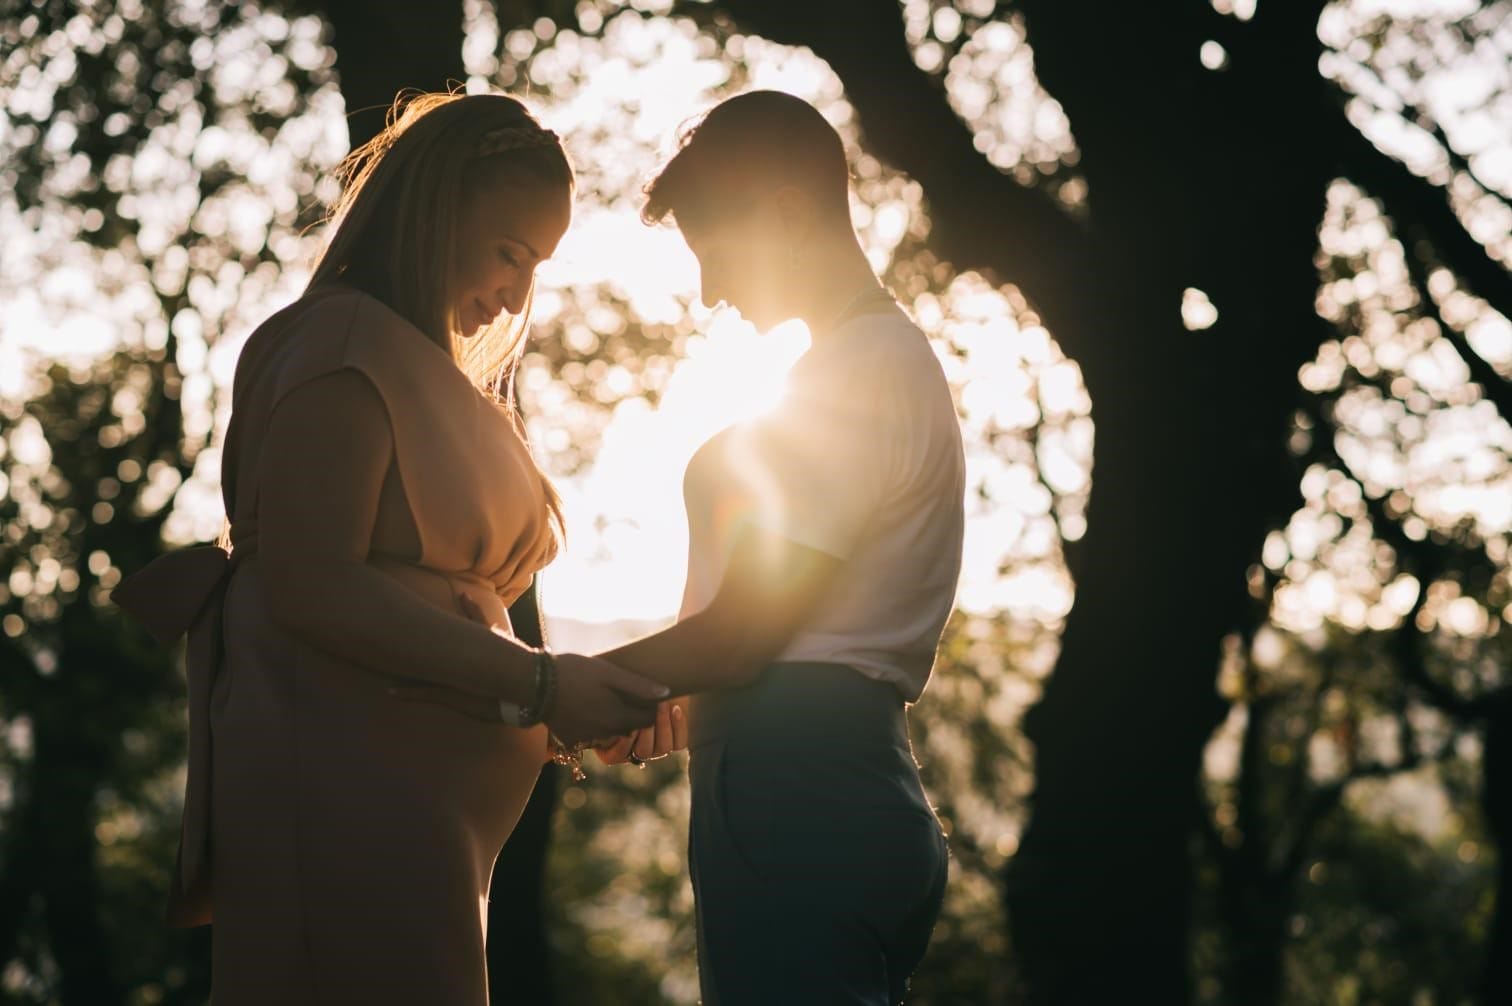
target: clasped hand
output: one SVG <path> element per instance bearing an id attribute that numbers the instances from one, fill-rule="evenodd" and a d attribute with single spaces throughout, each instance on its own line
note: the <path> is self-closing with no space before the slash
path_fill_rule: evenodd
<path id="1" fill-rule="evenodd" d="M 642 762 L 658 759 L 674 751 L 685 750 L 688 745 L 688 727 L 687 698 L 680 698 L 662 702 L 658 706 L 655 724 L 619 737 L 609 742 L 595 744 L 595 752 L 602 764 L 613 765 L 629 761 Z"/>
<path id="2" fill-rule="evenodd" d="M 660 701 L 667 697 L 666 687 L 597 657 L 571 653 L 556 655 L 556 692 L 545 721 L 555 736 L 568 746 L 610 739 L 604 743 L 617 744 L 627 735 L 633 737 L 642 728 L 652 728 L 658 720 L 669 718 Z M 391 693 L 407 700 L 436 702 L 475 718 L 497 722 L 502 719 L 498 700 L 442 686 L 411 684 L 390 689 Z M 476 604 L 464 596 L 460 599 L 466 615 L 503 635 L 503 628 L 492 624 Z M 666 735 L 671 736 L 670 720 Z"/>

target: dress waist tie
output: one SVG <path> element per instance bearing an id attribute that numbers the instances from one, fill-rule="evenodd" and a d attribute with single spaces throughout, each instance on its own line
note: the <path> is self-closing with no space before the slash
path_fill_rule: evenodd
<path id="1" fill-rule="evenodd" d="M 239 561 L 256 553 L 257 537 L 256 519 L 244 519 L 231 525 L 231 552 L 216 544 L 187 547 L 162 555 L 117 585 L 112 593 L 111 602 L 141 623 L 155 639 L 168 646 L 187 636 L 186 658 L 189 716 L 188 768 L 179 850 L 167 913 L 169 924 L 183 928 L 211 923 L 210 857 L 211 699 L 222 659 L 222 609 L 226 588 Z"/>

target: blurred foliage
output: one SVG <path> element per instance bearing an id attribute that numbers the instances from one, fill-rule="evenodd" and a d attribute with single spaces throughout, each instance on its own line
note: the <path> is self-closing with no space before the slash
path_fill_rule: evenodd
<path id="1" fill-rule="evenodd" d="M 550 456 L 554 473 L 567 476 L 589 467 L 597 455 L 603 432 L 621 403 L 636 401 L 654 407 L 695 326 L 687 314 L 672 323 L 658 323 L 637 316 L 626 298 L 611 288 L 599 287 L 571 289 L 570 296 L 543 295 L 541 308 L 552 316 L 551 337 L 534 340 L 521 365 L 520 393 L 536 423 L 538 449 Z"/>
<path id="2" fill-rule="evenodd" d="M 47 340 L 21 349 L 22 388 L 0 413 L 0 520 L 0 666 L 0 945 L 5 956 L 0 995 L 21 1002 L 196 1002 L 208 989 L 207 933 L 174 933 L 160 923 L 176 841 L 185 739 L 183 681 L 173 658 L 108 604 L 110 587 L 175 541 L 213 536 L 217 524 L 191 518 L 175 501 L 215 495 L 217 385 L 226 383 L 228 357 L 212 352 L 217 336 L 278 295 L 285 262 L 309 249 L 301 237 L 318 181 L 340 152 L 314 110 L 334 98 L 318 20 L 284 21 L 249 4 L 21 3 L 1 2 L 0 224 L 8 233 L 0 292 L 17 314 L 88 345 L 101 327 L 107 351 L 93 358 L 77 349 L 52 362 Z"/>
<path id="3" fill-rule="evenodd" d="M 6 531 L 0 546 L 0 658 L 6 670 L 0 708 L 6 725 L 0 760 L 4 839 L 0 870 L 0 945 L 12 949 L 4 979 L 7 994 L 32 996 L 53 982 L 75 1001 L 110 1001 L 129 988 L 147 995 L 192 984 L 204 987 L 207 961 L 185 952 L 192 940 L 142 925 L 144 912 L 159 919 L 175 847 L 185 745 L 183 684 L 174 659 L 108 603 L 109 590 L 122 574 L 157 555 L 168 505 L 185 472 L 179 439 L 178 375 L 161 350 L 144 355 L 118 352 L 81 371 L 51 366 L 31 400 L 0 412 L 5 496 L 0 512 Z"/>
<path id="4" fill-rule="evenodd" d="M 1478 968 L 1464 948 L 1483 944 L 1492 907 L 1480 845 L 1457 834 L 1428 841 L 1410 825 L 1378 823 L 1367 810 L 1330 815 L 1312 838 L 1310 854 L 1279 919 L 1279 948 L 1285 960 L 1274 1002 L 1305 1003 L 1459 1004 L 1477 1002 Z M 1210 860 L 1199 860 L 1203 882 L 1193 952 L 1199 1003 L 1242 1002 L 1233 992 L 1230 935 L 1215 896 L 1222 883 Z M 1441 785 L 1441 779 L 1418 778 L 1415 784 L 1430 789 Z"/>
<path id="5" fill-rule="evenodd" d="M 1339 329 L 1300 376 L 1315 399 L 1296 417 L 1291 446 L 1299 464 L 1304 507 L 1268 539 L 1250 585 L 1259 602 L 1256 631 L 1230 641 L 1218 687 L 1232 703 L 1228 719 L 1209 743 L 1206 775 L 1212 815 L 1205 821 L 1204 878 L 1213 884 L 1207 906 L 1224 937 L 1205 934 L 1195 949 L 1208 1002 L 1237 1001 L 1232 989 L 1263 990 L 1246 1000 L 1470 1002 L 1476 990 L 1477 954 L 1495 910 L 1487 887 L 1497 857 L 1479 808 L 1482 719 L 1493 697 L 1507 694 L 1512 642 L 1506 615 L 1512 596 L 1506 504 L 1512 472 L 1512 430 L 1488 396 L 1505 392 L 1467 381 L 1465 342 L 1436 301 L 1454 302 L 1454 278 L 1441 271 L 1434 282 L 1395 237 L 1381 207 L 1353 185 L 1336 183 L 1320 232 L 1320 315 Z M 1356 931 L 1314 910 L 1339 881 L 1341 861 L 1376 872 L 1369 899 L 1332 902 L 1332 915 L 1375 919 Z M 1431 925 L 1424 916 L 1442 911 L 1434 939 L 1454 947 L 1452 954 L 1419 935 L 1398 944 L 1400 930 Z M 1478 325 L 1507 325 L 1487 304 L 1460 304 Z M 1429 876 L 1445 885 L 1427 902 L 1411 894 Z M 1362 951 L 1361 934 L 1370 935 L 1394 949 Z"/>

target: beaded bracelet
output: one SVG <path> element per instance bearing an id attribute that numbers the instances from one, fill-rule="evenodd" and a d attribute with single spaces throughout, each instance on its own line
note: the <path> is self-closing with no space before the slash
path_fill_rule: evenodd
<path id="1" fill-rule="evenodd" d="M 523 727 L 531 727 L 543 721 L 550 712 L 555 696 L 557 671 L 555 659 L 548 649 L 544 647 L 535 653 L 535 671 L 531 704 L 520 708 L 518 716 L 518 726 Z"/>

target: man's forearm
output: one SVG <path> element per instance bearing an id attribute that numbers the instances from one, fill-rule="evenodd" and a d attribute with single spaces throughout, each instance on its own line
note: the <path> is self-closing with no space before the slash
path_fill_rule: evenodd
<path id="1" fill-rule="evenodd" d="M 676 695 L 743 686 L 752 682 L 781 646 L 763 645 L 748 626 L 736 627 L 719 618 L 716 612 L 704 611 L 663 630 L 600 655 L 615 664 L 664 684 Z"/>

